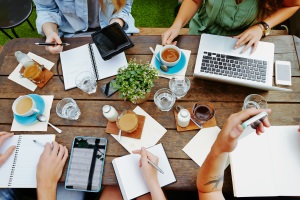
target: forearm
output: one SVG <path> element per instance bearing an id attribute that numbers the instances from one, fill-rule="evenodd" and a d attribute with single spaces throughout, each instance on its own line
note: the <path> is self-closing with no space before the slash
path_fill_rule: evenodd
<path id="1" fill-rule="evenodd" d="M 56 200 L 56 191 L 57 185 L 54 185 L 50 186 L 46 188 L 47 187 L 42 187 L 38 186 L 37 189 L 37 194 L 38 200 Z"/>
<path id="2" fill-rule="evenodd" d="M 150 184 L 148 184 L 148 187 L 151 195 L 151 199 L 154 200 L 164 200 L 166 199 L 164 194 L 157 180 L 156 183 Z"/>
<path id="3" fill-rule="evenodd" d="M 197 177 L 197 185 L 199 196 L 203 199 L 208 199 L 212 198 L 223 199 L 222 189 L 223 185 L 224 173 L 225 165 L 228 158 L 228 153 L 226 152 L 220 152 L 217 148 L 216 146 L 213 146 L 211 150 L 203 164 L 200 168 Z"/>
<path id="4" fill-rule="evenodd" d="M 291 7 L 284 7 L 278 10 L 278 11 L 271 15 L 265 18 L 263 21 L 267 23 L 270 27 L 271 28 L 279 24 L 292 16 L 299 8 L 299 6 L 295 6 Z"/>
<path id="5" fill-rule="evenodd" d="M 183 27 L 190 21 L 197 11 L 202 3 L 202 0 L 184 0 L 177 15 L 177 16 L 172 25 L 172 27 L 181 28 Z"/>
<path id="6" fill-rule="evenodd" d="M 46 37 L 48 37 L 54 33 L 56 33 L 58 36 L 58 28 L 57 24 L 51 22 L 47 22 L 43 24 L 42 27 L 44 33 Z"/>

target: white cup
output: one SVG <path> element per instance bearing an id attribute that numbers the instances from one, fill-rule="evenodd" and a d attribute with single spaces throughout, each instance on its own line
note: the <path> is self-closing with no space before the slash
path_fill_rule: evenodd
<path id="1" fill-rule="evenodd" d="M 173 45 L 165 45 L 165 46 L 161 48 L 160 52 L 160 56 L 161 62 L 162 64 L 168 67 L 172 67 L 176 65 L 179 61 L 181 57 L 181 51 L 177 46 Z M 171 49 L 170 50 L 167 54 L 170 60 L 163 59 L 167 57 L 162 54 L 166 54 L 164 53 L 167 49 Z M 176 57 L 178 59 L 173 59 Z"/>
<path id="2" fill-rule="evenodd" d="M 17 98 L 14 102 L 12 106 L 12 109 L 15 115 L 26 117 L 24 116 L 30 116 L 34 114 L 39 112 L 39 110 L 37 108 L 36 103 L 33 98 L 32 99 L 29 95 L 25 95 Z"/>

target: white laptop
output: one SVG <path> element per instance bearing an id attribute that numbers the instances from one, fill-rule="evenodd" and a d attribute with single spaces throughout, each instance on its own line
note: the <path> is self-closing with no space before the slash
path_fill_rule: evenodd
<path id="1" fill-rule="evenodd" d="M 258 46 L 255 52 L 251 54 L 252 47 L 247 49 L 244 53 L 240 53 L 244 46 L 237 49 L 234 49 L 237 39 L 229 37 L 207 34 L 202 34 L 198 51 L 194 73 L 194 77 L 210 80 L 217 81 L 249 87 L 264 90 L 293 91 L 289 89 L 272 86 L 273 76 L 274 50 L 274 44 L 267 42 L 259 42 Z"/>

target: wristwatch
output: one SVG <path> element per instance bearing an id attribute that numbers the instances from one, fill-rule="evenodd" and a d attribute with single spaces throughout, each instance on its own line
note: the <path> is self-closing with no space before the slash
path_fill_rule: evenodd
<path id="1" fill-rule="evenodd" d="M 261 21 L 256 24 L 261 28 L 263 32 L 263 36 L 266 36 L 270 34 L 271 30 L 271 29 L 267 23 L 263 21 Z"/>

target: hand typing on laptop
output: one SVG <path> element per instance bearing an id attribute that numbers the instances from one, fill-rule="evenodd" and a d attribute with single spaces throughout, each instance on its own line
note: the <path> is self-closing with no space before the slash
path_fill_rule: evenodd
<path id="1" fill-rule="evenodd" d="M 223 127 L 211 149 L 211 150 L 203 164 L 199 170 L 197 178 L 197 186 L 199 195 L 199 199 L 203 200 L 210 199 L 224 199 L 222 192 L 222 189 L 224 177 L 224 167 L 228 157 L 229 153 L 233 151 L 236 147 L 238 143 L 238 137 L 242 134 L 243 130 L 241 124 L 245 121 L 251 117 L 256 115 L 264 111 L 270 114 L 272 110 L 268 109 L 258 109 L 253 108 L 249 109 L 246 109 L 238 113 L 232 114 L 226 121 Z M 268 118 L 265 118 L 260 125 L 256 128 L 256 132 L 258 135 L 264 132 L 264 127 L 269 127 L 270 125 Z"/>

